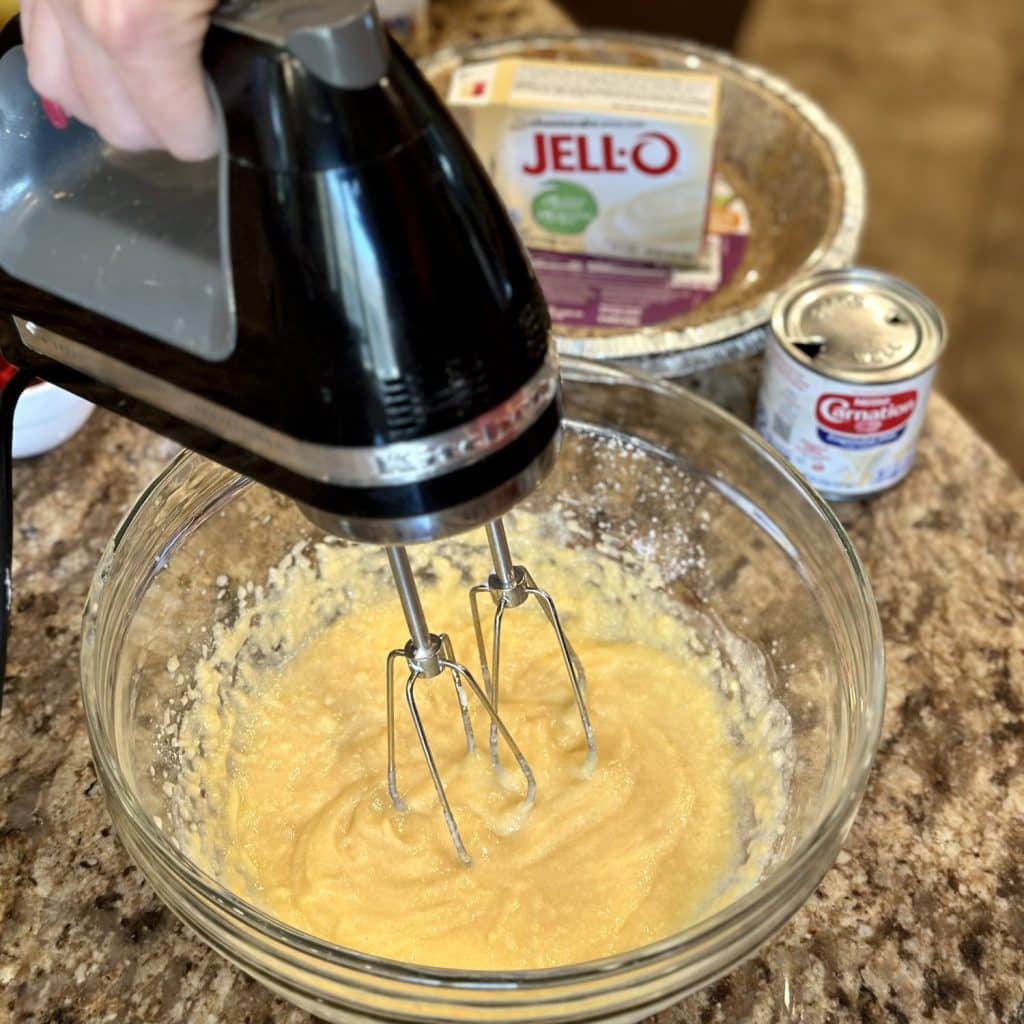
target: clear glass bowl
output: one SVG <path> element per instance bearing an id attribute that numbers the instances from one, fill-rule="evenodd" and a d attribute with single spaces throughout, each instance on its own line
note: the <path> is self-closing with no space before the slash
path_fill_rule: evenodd
<path id="1" fill-rule="evenodd" d="M 827 506 L 755 434 L 719 410 L 672 385 L 584 362 L 565 360 L 567 437 L 556 471 L 529 503 L 542 511 L 557 498 L 574 506 L 585 544 L 600 542 L 604 552 L 642 552 L 682 611 L 738 635 L 763 652 L 774 692 L 791 717 L 795 759 L 787 820 L 770 865 L 754 889 L 694 927 L 655 944 L 604 960 L 555 969 L 494 973 L 423 968 L 375 958 L 318 941 L 265 915 L 224 888 L 180 853 L 172 833 L 169 797 L 179 765 L 176 745 L 168 740 L 190 673 L 216 620 L 232 613 L 215 582 L 219 575 L 260 582 L 298 540 L 320 536 L 288 500 L 193 454 L 182 454 L 148 487 L 112 538 L 95 576 L 84 620 L 82 662 L 83 694 L 94 758 L 114 823 L 127 849 L 165 902 L 212 947 L 282 996 L 329 1020 L 631 1021 L 640 1019 L 725 973 L 772 935 L 800 906 L 830 867 L 850 826 L 864 789 L 879 735 L 884 699 L 882 636 L 870 589 L 848 539 Z M 631 438 L 628 452 L 607 438 Z"/>

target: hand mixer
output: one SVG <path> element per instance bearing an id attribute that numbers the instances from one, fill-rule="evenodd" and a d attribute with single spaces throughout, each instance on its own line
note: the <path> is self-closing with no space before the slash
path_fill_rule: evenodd
<path id="1" fill-rule="evenodd" d="M 548 617 L 579 712 L 590 762 L 595 754 L 582 674 L 551 599 L 512 558 L 500 517 L 537 486 L 554 460 L 560 434 L 560 394 L 546 305 L 507 213 L 470 147 L 414 64 L 381 29 L 372 0 L 240 0 L 217 10 L 203 52 L 222 137 L 220 156 L 202 165 L 181 164 L 163 154 L 116 152 L 80 123 L 59 132 L 49 124 L 29 83 L 16 20 L 0 36 L 0 307 L 0 350 L 11 363 L 148 426 L 293 498 L 318 526 L 343 538 L 385 546 L 411 638 L 387 660 L 388 788 L 396 808 L 405 808 L 396 781 L 394 692 L 401 664 L 407 669 L 405 699 L 457 855 L 469 861 L 415 701 L 419 682 L 450 677 L 469 750 L 475 747 L 467 695 L 479 702 L 490 720 L 492 761 L 502 739 L 526 781 L 525 802 L 534 800 L 534 775 L 498 712 L 502 619 L 532 597 Z M 438 539 L 482 525 L 487 529 L 495 572 L 472 595 L 485 686 L 457 658 L 448 637 L 428 628 L 404 544 Z M 494 600 L 493 644 L 486 652 L 478 600 L 485 594 Z"/>

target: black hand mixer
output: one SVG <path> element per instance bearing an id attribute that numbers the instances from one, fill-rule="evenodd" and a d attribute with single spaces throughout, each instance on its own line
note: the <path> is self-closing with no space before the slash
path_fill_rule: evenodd
<path id="1" fill-rule="evenodd" d="M 533 598 L 548 617 L 580 715 L 590 763 L 594 752 L 583 674 L 550 598 L 512 558 L 500 517 L 538 485 L 553 462 L 560 438 L 560 392 L 545 303 L 515 230 L 473 151 L 417 68 L 381 28 L 372 0 L 238 0 L 217 10 L 203 52 L 222 139 L 220 157 L 202 164 L 180 164 L 164 154 L 117 152 L 82 124 L 54 129 L 29 85 L 17 21 L 0 36 L 0 307 L 0 351 L 23 372 L 6 394 L 6 420 L 24 375 L 37 375 L 164 434 L 295 499 L 312 521 L 334 535 L 385 546 L 411 638 L 387 660 L 388 787 L 396 807 L 404 808 L 395 777 L 394 689 L 404 665 L 406 701 L 456 852 L 469 862 L 415 702 L 420 680 L 451 679 L 469 748 L 474 745 L 467 695 L 478 700 L 491 722 L 490 756 L 497 767 L 500 736 L 527 780 L 526 801 L 535 791 L 530 767 L 498 713 L 501 622 L 506 613 Z M 458 660 L 446 635 L 428 628 L 404 544 L 438 539 L 479 526 L 486 529 L 495 569 L 472 600 L 484 685 Z M 488 653 L 476 597 L 491 596 L 496 615 Z"/>

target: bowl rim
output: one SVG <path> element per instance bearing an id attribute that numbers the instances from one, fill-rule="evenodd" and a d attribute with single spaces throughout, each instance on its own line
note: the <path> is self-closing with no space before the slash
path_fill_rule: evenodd
<path id="1" fill-rule="evenodd" d="M 867 188 L 863 166 L 848 136 L 817 102 L 782 77 L 720 49 L 683 38 L 602 28 L 588 29 L 576 33 L 556 32 L 531 33 L 451 45 L 422 56 L 417 63 L 428 79 L 452 63 L 512 56 L 524 46 L 554 46 L 591 40 L 653 48 L 679 54 L 681 62 L 694 57 L 707 67 L 723 69 L 769 93 L 775 100 L 793 109 L 820 139 L 834 163 L 841 187 L 842 207 L 832 236 L 821 240 L 789 280 L 729 313 L 704 322 L 677 327 L 655 324 L 622 333 L 603 328 L 601 335 L 564 335 L 554 329 L 559 351 L 565 355 L 604 361 L 664 378 L 703 371 L 722 363 L 752 355 L 763 350 L 772 310 L 781 292 L 807 273 L 850 265 L 856 256 L 867 213 Z"/>
<path id="2" fill-rule="evenodd" d="M 782 861 L 774 865 L 756 887 L 714 914 L 671 936 L 609 957 L 556 967 L 492 971 L 414 965 L 331 944 L 282 922 L 226 888 L 176 850 L 142 805 L 120 771 L 113 741 L 84 684 L 93 645 L 88 622 L 107 579 L 107 568 L 126 532 L 167 480 L 192 463 L 216 465 L 193 451 L 182 450 L 148 484 L 119 523 L 98 564 L 85 605 L 81 655 L 83 704 L 95 763 L 109 806 L 114 798 L 132 827 L 133 835 L 177 883 L 255 929 L 261 941 L 276 944 L 263 951 L 282 961 L 294 955 L 316 959 L 315 968 L 305 960 L 292 962 L 299 971 L 325 976 L 333 968 L 343 968 L 390 981 L 428 987 L 438 996 L 458 991 L 496 994 L 511 989 L 519 993 L 592 980 L 669 961 L 718 940 L 726 950 L 730 931 L 745 922 L 751 932 L 761 910 L 773 921 L 772 905 L 797 888 L 801 892 L 799 903 L 767 933 L 772 933 L 801 905 L 830 867 L 864 794 L 880 737 L 886 693 L 883 635 L 874 597 L 860 560 L 847 533 L 828 504 L 781 455 L 747 425 L 713 403 L 680 386 L 650 375 L 588 360 L 564 358 L 560 362 L 570 379 L 606 384 L 640 384 L 696 405 L 734 430 L 788 478 L 840 542 L 865 614 L 862 624 L 871 658 L 865 669 L 869 676 L 870 695 L 858 744 L 849 751 L 849 776 L 835 803 Z M 221 466 L 229 481 L 213 505 L 252 484 L 244 476 Z M 823 847 L 836 846 L 822 870 L 807 871 Z M 730 968 L 767 938 L 764 934 L 724 969 Z"/>

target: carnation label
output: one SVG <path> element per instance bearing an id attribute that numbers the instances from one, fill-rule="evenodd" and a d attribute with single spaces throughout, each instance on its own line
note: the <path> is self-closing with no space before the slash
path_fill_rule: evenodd
<path id="1" fill-rule="evenodd" d="M 911 390 L 892 395 L 872 395 L 826 394 L 819 398 L 816 407 L 819 437 L 822 442 L 840 447 L 853 448 L 877 447 L 897 440 L 904 434 L 906 426 L 918 404 L 916 391 Z"/>
<path id="2" fill-rule="evenodd" d="M 764 379 L 755 426 L 817 489 L 830 498 L 858 497 L 879 491 L 905 477 L 912 464 L 919 434 L 924 421 L 925 403 L 921 398 L 929 393 L 935 368 L 915 380 L 915 387 L 909 390 L 903 383 L 892 389 L 877 386 L 857 387 L 847 386 L 839 393 L 835 382 L 779 362 L 790 362 L 786 353 L 773 343 L 766 354 Z"/>
<path id="3" fill-rule="evenodd" d="M 781 297 L 773 316 L 755 422 L 758 431 L 829 500 L 868 496 L 899 482 L 911 469 L 945 332 L 941 317 L 928 300 L 904 283 L 879 273 L 858 268 L 820 273 L 797 283 Z"/>

